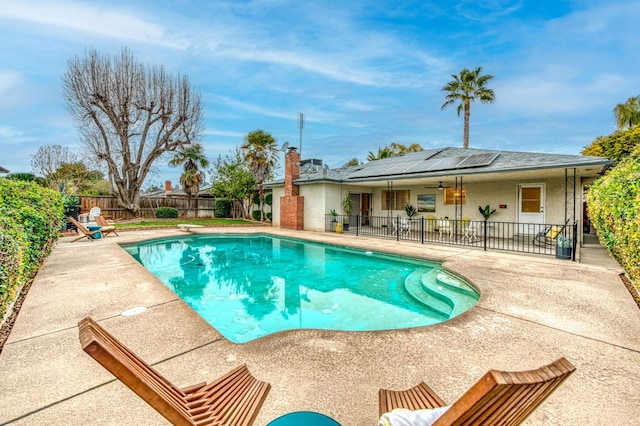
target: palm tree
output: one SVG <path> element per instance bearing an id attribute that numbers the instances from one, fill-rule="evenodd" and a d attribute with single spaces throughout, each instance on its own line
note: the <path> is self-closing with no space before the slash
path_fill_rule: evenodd
<path id="1" fill-rule="evenodd" d="M 495 95 L 493 90 L 486 87 L 487 82 L 494 78 L 492 75 L 481 75 L 482 68 L 478 66 L 475 70 L 471 71 L 465 68 L 457 75 L 452 75 L 453 80 L 448 83 L 441 90 L 446 92 L 446 102 L 442 105 L 441 110 L 459 101 L 460 103 L 457 108 L 458 117 L 463 110 L 464 112 L 464 124 L 463 147 L 469 149 L 469 128 L 470 106 L 472 101 L 479 100 L 483 103 L 493 103 L 495 99 Z"/>
<path id="2" fill-rule="evenodd" d="M 640 124 L 640 95 L 635 97 L 631 97 L 623 104 L 617 104 L 614 109 L 614 115 L 617 127 L 620 129 L 631 128 Z"/>
<path id="3" fill-rule="evenodd" d="M 407 153 L 414 152 L 423 151 L 424 149 L 420 144 L 414 143 L 408 146 L 396 142 L 392 142 L 389 146 L 385 146 L 384 148 L 378 148 L 378 152 L 377 154 L 371 151 L 370 150 L 367 156 L 367 161 L 373 161 L 385 158 L 401 155 Z"/>
<path id="4" fill-rule="evenodd" d="M 392 153 L 389 147 L 380 148 L 379 146 L 377 154 L 371 151 L 370 150 L 367 156 L 367 161 L 373 161 L 385 158 L 391 157 Z"/>
<path id="5" fill-rule="evenodd" d="M 205 168 L 209 165 L 209 161 L 204 154 L 202 144 L 197 144 L 184 145 L 174 154 L 173 158 L 169 161 L 169 165 L 175 167 L 183 164 L 184 170 L 180 178 L 180 182 L 187 197 L 188 201 L 188 209 L 187 216 L 191 215 L 191 201 L 193 197 L 197 198 L 200 186 L 204 181 L 205 177 L 203 172 L 199 168 Z"/>
<path id="6" fill-rule="evenodd" d="M 245 137 L 245 141 L 241 148 L 244 152 L 244 158 L 247 162 L 258 185 L 259 196 L 261 215 L 262 220 L 265 220 L 264 207 L 264 192 L 263 183 L 271 176 L 272 170 L 278 165 L 278 155 L 280 151 L 276 144 L 276 139 L 270 134 L 261 130 L 256 130 L 251 132 Z"/>
<path id="7" fill-rule="evenodd" d="M 416 143 L 410 144 L 412 145 L 407 146 L 403 144 L 392 142 L 390 145 L 393 155 L 399 155 L 407 153 L 415 152 L 424 151 L 424 148 L 420 144 Z"/>

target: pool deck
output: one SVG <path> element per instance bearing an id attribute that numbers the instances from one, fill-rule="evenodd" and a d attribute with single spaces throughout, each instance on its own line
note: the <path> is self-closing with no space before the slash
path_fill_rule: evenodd
<path id="1" fill-rule="evenodd" d="M 80 349 L 77 324 L 82 317 L 91 316 L 176 385 L 183 386 L 212 380 L 243 362 L 256 377 L 273 385 L 254 425 L 264 425 L 276 417 L 292 411 L 309 410 L 327 414 L 346 426 L 375 425 L 378 418 L 377 390 L 381 387 L 404 389 L 424 380 L 448 402 L 452 402 L 488 369 L 529 370 L 565 356 L 578 370 L 526 421 L 526 425 L 639 425 L 638 404 L 640 385 L 640 312 L 618 276 L 623 271 L 605 252 L 592 248 L 583 253 L 588 262 L 580 264 L 548 257 L 492 252 L 471 248 L 389 241 L 328 233 L 300 232 L 262 228 L 206 228 L 195 232 L 263 232 L 444 261 L 444 267 L 474 283 L 483 293 L 477 306 L 448 322 L 421 328 L 377 332 L 287 331 L 244 344 L 231 344 L 117 245 L 165 236 L 189 238 L 189 234 L 176 230 L 130 231 L 94 241 L 83 240 L 70 244 L 72 237 L 62 238 L 36 277 L 0 358 L 0 425 L 77 425 L 168 424 L 163 418 Z M 138 305 L 149 307 L 143 314 L 125 317 L 119 314 Z"/>

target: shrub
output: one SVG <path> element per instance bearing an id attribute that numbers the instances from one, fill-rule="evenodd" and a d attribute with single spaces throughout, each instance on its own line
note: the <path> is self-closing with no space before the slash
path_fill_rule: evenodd
<path id="1" fill-rule="evenodd" d="M 271 212 L 267 212 L 266 214 L 266 218 L 271 221 L 272 219 L 272 214 Z"/>
<path id="2" fill-rule="evenodd" d="M 79 198 L 77 195 L 67 195 L 63 196 L 63 203 L 65 210 L 66 211 L 70 211 L 80 207 L 80 203 Z"/>
<path id="3" fill-rule="evenodd" d="M 178 218 L 179 214 L 178 210 L 176 208 L 170 207 L 160 207 L 156 209 L 155 210 L 155 216 L 158 218 Z"/>
<path id="4" fill-rule="evenodd" d="M 261 210 L 253 210 L 252 212 L 252 216 L 254 220 L 260 221 L 262 217 L 262 213 Z"/>
<path id="5" fill-rule="evenodd" d="M 265 204 L 271 206 L 272 204 L 272 200 L 273 198 L 272 193 L 267 193 L 265 196 Z"/>
<path id="6" fill-rule="evenodd" d="M 37 178 L 34 174 L 30 173 L 11 173 L 6 176 L 9 179 L 19 181 L 29 181 L 29 182 L 33 181 Z"/>
<path id="7" fill-rule="evenodd" d="M 61 195 L 54 191 L 43 187 L 33 182 L 0 179 L 0 314 L 3 318 L 6 310 L 22 287 L 30 282 L 41 264 L 51 252 L 57 238 L 64 216 L 64 209 Z"/>
<path id="8" fill-rule="evenodd" d="M 225 198 L 217 198 L 215 202 L 214 213 L 215 217 L 221 218 L 225 218 L 230 217 L 232 208 L 233 200 Z"/>
<path id="9" fill-rule="evenodd" d="M 636 281 L 640 280 L 640 146 L 633 153 L 591 186 L 587 197 L 588 209 L 591 222 L 597 230 L 601 242 L 628 273 L 632 280 Z"/>

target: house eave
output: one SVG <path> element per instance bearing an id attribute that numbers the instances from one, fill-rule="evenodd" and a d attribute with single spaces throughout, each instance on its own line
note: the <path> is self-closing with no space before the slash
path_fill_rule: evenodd
<path id="1" fill-rule="evenodd" d="M 599 169 L 609 166 L 613 162 L 604 158 L 602 161 L 579 162 L 549 165 L 538 165 L 498 168 L 488 169 L 484 168 L 480 169 L 455 169 L 431 173 L 417 173 L 413 174 L 409 173 L 393 175 L 386 175 L 347 179 L 340 180 L 340 183 L 351 183 L 370 182 L 395 180 L 422 179 L 427 179 L 442 178 L 452 176 L 491 175 L 496 174 L 551 170 L 560 170 L 578 168 L 598 167 Z"/>

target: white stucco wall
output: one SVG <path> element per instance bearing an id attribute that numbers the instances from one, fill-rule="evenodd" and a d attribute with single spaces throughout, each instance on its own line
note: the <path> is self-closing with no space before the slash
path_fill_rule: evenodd
<path id="1" fill-rule="evenodd" d="M 284 194 L 284 186 L 280 187 L 276 187 L 272 189 L 272 226 L 276 227 L 280 227 L 280 199 Z"/>
<path id="2" fill-rule="evenodd" d="M 489 205 L 498 212 L 491 218 L 496 221 L 507 222 L 516 222 L 518 218 L 518 206 L 519 186 L 526 184 L 544 184 L 545 200 L 545 223 L 563 223 L 565 214 L 564 209 L 565 195 L 564 179 L 538 180 L 513 180 L 485 183 L 465 183 L 466 195 L 466 201 L 464 205 L 457 207 L 462 210 L 462 216 L 467 216 L 473 220 L 481 220 L 482 216 L 477 207 Z M 417 208 L 419 194 L 434 194 L 436 198 L 436 211 L 432 213 L 428 212 L 420 212 L 417 216 L 427 216 L 432 215 L 438 218 L 446 217 L 455 218 L 455 205 L 451 204 L 444 205 L 444 191 L 433 188 L 424 188 L 424 186 L 402 186 L 395 183 L 394 190 L 410 190 L 410 203 Z M 387 188 L 376 188 L 373 192 L 373 216 L 387 216 L 389 212 L 382 209 L 382 192 Z M 404 210 L 392 210 L 392 216 L 405 216 Z M 498 208 L 504 204 L 507 208 Z"/>
<path id="3" fill-rule="evenodd" d="M 324 218 L 328 210 L 326 210 L 326 184 L 317 184 L 313 185 L 300 185 L 300 195 L 304 197 L 304 230 L 324 231 Z"/>
<path id="4" fill-rule="evenodd" d="M 467 216 L 473 220 L 483 220 L 477 207 L 489 205 L 497 211 L 492 220 L 503 222 L 518 222 L 519 186 L 529 184 L 543 184 L 545 194 L 544 215 L 544 223 L 565 223 L 565 193 L 564 178 L 556 179 L 506 180 L 487 183 L 463 183 L 466 190 L 466 202 L 462 207 L 462 216 Z M 372 193 L 372 216 L 386 217 L 390 212 L 382 209 L 382 191 L 387 188 L 374 188 L 361 185 L 356 186 L 328 183 L 317 183 L 313 184 L 300 185 L 300 195 L 304 196 L 305 203 L 304 222 L 304 230 L 325 231 L 325 216 L 332 208 L 342 214 L 342 201 L 348 193 L 357 194 Z M 394 184 L 394 190 L 410 190 L 410 203 L 417 207 L 418 194 L 436 194 L 436 209 L 435 213 L 420 212 L 417 216 L 430 216 L 455 218 L 455 205 L 444 205 L 444 192 L 435 188 L 426 188 L 422 185 L 404 186 L 399 181 Z M 284 195 L 284 187 L 273 188 L 273 226 L 280 227 L 280 197 Z M 580 190 L 578 185 L 576 199 L 576 220 L 580 220 L 581 204 Z M 404 209 L 391 211 L 392 216 L 405 216 Z M 505 208 L 498 207 L 506 204 Z M 354 211 L 354 215 L 359 213 Z"/>

